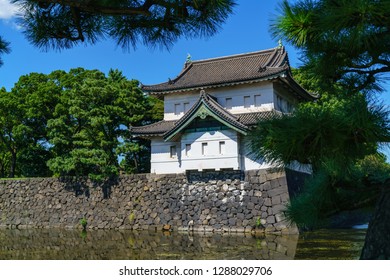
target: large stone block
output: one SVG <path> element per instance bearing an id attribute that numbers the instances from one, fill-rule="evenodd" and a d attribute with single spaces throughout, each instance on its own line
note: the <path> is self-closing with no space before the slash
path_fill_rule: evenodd
<path id="1" fill-rule="evenodd" d="M 283 194 L 284 193 L 288 193 L 287 187 L 285 186 L 281 186 L 268 190 L 268 194 L 271 198 L 272 197 Z"/>
<path id="2" fill-rule="evenodd" d="M 267 206 L 272 206 L 272 202 L 270 198 L 266 198 L 264 201 L 264 205 Z"/>
<path id="3" fill-rule="evenodd" d="M 272 205 L 277 205 L 281 204 L 281 196 L 279 195 L 275 195 L 277 196 L 273 196 L 271 199 L 272 201 Z"/>
<path id="4" fill-rule="evenodd" d="M 268 216 L 266 220 L 267 223 L 270 224 L 274 224 L 276 222 L 275 217 L 276 216 Z"/>

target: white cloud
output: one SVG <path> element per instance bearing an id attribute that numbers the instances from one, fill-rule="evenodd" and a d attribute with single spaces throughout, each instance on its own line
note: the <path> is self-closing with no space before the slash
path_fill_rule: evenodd
<path id="1" fill-rule="evenodd" d="M 18 9 L 16 5 L 12 4 L 7 0 L 0 0 L 0 19 L 8 20 L 17 15 Z"/>

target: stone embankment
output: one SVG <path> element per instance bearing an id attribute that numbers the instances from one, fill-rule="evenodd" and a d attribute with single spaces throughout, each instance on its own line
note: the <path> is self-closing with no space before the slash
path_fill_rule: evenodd
<path id="1" fill-rule="evenodd" d="M 72 178 L 40 178 L 17 180 L 0 180 L 0 227 L 13 228 L 74 228 L 81 227 L 80 220 L 84 218 L 87 222 L 87 228 L 100 229 L 167 230 L 217 232 L 248 232 L 297 233 L 296 227 L 288 224 L 283 215 L 284 208 L 289 199 L 289 195 L 285 173 L 271 170 L 246 171 L 233 171 L 209 172 L 165 175 L 143 174 L 121 176 L 117 179 L 98 184 L 87 180 Z"/>

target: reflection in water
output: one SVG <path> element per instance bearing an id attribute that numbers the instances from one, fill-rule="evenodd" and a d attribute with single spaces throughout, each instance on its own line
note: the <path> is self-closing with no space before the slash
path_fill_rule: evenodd
<path id="1" fill-rule="evenodd" d="M 0 230 L 0 259 L 74 259 L 78 260 L 87 259 L 135 259 L 228 259 L 279 259 L 290 260 L 296 258 L 300 259 L 323 258 L 338 258 L 355 259 L 359 256 L 364 240 L 364 231 L 353 240 L 339 238 L 339 240 L 329 239 L 326 235 L 301 235 L 298 241 L 298 236 L 283 236 L 271 235 L 255 237 L 249 235 L 235 234 L 226 235 L 216 234 L 194 234 L 171 232 L 143 232 L 107 230 L 89 231 L 85 233 L 79 231 L 54 229 L 48 230 L 30 229 L 32 230 Z M 320 254 L 315 250 L 323 252 L 328 245 L 333 249 L 327 250 L 332 254 L 337 253 L 332 257 L 328 257 L 324 254 Z M 345 237 L 351 236 L 350 231 Z M 319 237 L 323 241 L 316 241 Z"/>
<path id="2" fill-rule="evenodd" d="M 332 230 L 321 230 L 314 232 L 308 232 L 300 235 L 295 256 L 295 259 L 338 259 L 342 260 L 355 259 L 359 259 L 362 248 L 364 244 L 366 229 L 336 229 Z"/>

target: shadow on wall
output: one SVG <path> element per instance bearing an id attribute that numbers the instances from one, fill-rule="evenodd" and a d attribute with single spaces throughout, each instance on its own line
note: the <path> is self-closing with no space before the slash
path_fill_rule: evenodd
<path id="1" fill-rule="evenodd" d="M 186 170 L 186 175 L 188 183 L 202 182 L 206 183 L 210 181 L 221 180 L 225 180 L 228 178 L 231 180 L 237 180 L 235 179 L 242 181 L 245 179 L 245 175 L 244 171 L 239 170 L 235 170 L 213 171 L 204 171 L 188 170 L 187 172 Z"/>
<path id="2" fill-rule="evenodd" d="M 86 198 L 90 198 L 90 187 L 96 188 L 100 188 L 102 190 L 103 198 L 108 199 L 111 197 L 112 189 L 114 186 L 118 185 L 118 177 L 114 177 L 101 181 L 94 181 L 88 178 L 84 177 L 62 177 L 58 180 L 64 184 L 64 188 L 66 191 L 73 192 L 76 197 L 81 196 L 85 196 Z"/>
<path id="3" fill-rule="evenodd" d="M 290 198 L 294 198 L 302 192 L 305 180 L 311 177 L 312 175 L 310 174 L 297 171 L 287 168 L 285 168 L 285 171 L 288 189 L 290 197 Z"/>

